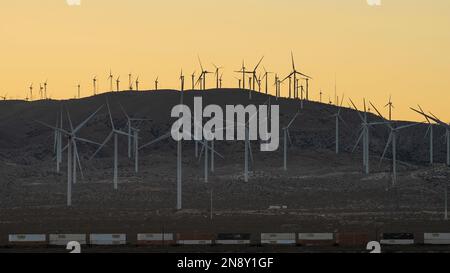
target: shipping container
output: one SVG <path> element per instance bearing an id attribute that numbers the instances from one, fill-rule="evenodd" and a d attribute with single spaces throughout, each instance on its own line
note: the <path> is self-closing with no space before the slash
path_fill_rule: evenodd
<path id="1" fill-rule="evenodd" d="M 336 243 L 337 245 L 346 247 L 346 246 L 350 247 L 355 246 L 366 246 L 369 241 L 369 235 L 366 233 L 349 233 L 341 232 L 336 234 Z"/>
<path id="2" fill-rule="evenodd" d="M 223 245 L 248 245 L 252 242 L 250 240 L 251 234 L 241 233 L 220 233 L 218 234 L 217 235 L 216 244 Z"/>
<path id="3" fill-rule="evenodd" d="M 438 245 L 450 245 L 450 233 L 425 233 L 424 236 L 424 242 L 425 244 Z"/>
<path id="4" fill-rule="evenodd" d="M 174 245 L 176 244 L 176 240 L 174 238 L 174 234 L 172 233 L 148 233 L 146 234 L 138 234 L 137 237 L 137 244 L 140 245 Z"/>
<path id="5" fill-rule="evenodd" d="M 261 233 L 261 244 L 265 244 L 284 245 L 295 245 L 296 243 L 296 234 L 294 233 Z"/>
<path id="6" fill-rule="evenodd" d="M 334 234 L 332 233 L 299 233 L 298 236 L 297 244 L 305 246 L 330 246 L 335 244 Z"/>
<path id="7" fill-rule="evenodd" d="M 9 240 L 9 243 L 13 245 L 25 245 L 23 246 L 30 245 L 45 245 L 47 244 L 46 235 L 44 234 L 13 234 L 8 236 Z"/>
<path id="8" fill-rule="evenodd" d="M 415 243 L 414 234 L 410 233 L 383 233 L 382 236 L 382 240 L 379 242 L 384 245 L 412 245 Z"/>
<path id="9" fill-rule="evenodd" d="M 74 241 L 78 242 L 81 245 L 85 245 L 87 242 L 87 238 L 86 234 L 50 234 L 49 237 L 49 244 L 51 245 L 60 246 L 64 246 L 68 244 L 69 242 Z"/>
<path id="10" fill-rule="evenodd" d="M 93 245 L 125 245 L 126 243 L 126 234 L 91 234 L 90 237 L 90 244 Z"/>

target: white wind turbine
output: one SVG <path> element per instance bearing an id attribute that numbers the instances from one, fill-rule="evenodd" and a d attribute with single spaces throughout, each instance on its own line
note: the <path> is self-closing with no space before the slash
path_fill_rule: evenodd
<path id="1" fill-rule="evenodd" d="M 450 166 L 450 124 L 448 124 L 442 121 L 431 113 L 429 115 L 425 113 L 422 111 L 417 110 L 413 108 L 409 108 L 412 110 L 424 116 L 440 125 L 445 128 L 446 132 L 446 136 L 445 134 L 446 140 L 446 150 L 447 148 L 446 164 L 449 168 Z"/>
<path id="2" fill-rule="evenodd" d="M 72 172 L 76 167 L 76 160 L 80 164 L 78 153 L 77 145 L 77 141 L 98 145 L 95 142 L 75 136 L 96 114 L 100 111 L 102 107 L 101 107 L 88 117 L 88 118 L 75 128 L 73 126 L 70 119 L 70 116 L 68 116 L 70 127 L 70 131 L 67 131 L 61 128 L 54 127 L 45 123 L 38 121 L 37 122 L 53 130 L 58 130 L 62 134 L 66 135 L 68 140 L 67 148 L 68 154 L 68 163 L 67 168 L 68 166 L 67 179 L 68 177 L 67 184 L 67 206 L 72 206 L 72 186 L 74 177 Z M 74 150 L 72 153 L 72 149 Z"/>
<path id="3" fill-rule="evenodd" d="M 94 154 L 91 156 L 90 160 L 92 160 L 114 136 L 114 171 L 113 169 L 114 175 L 113 181 L 114 185 L 114 189 L 117 190 L 118 188 L 118 136 L 121 135 L 126 136 L 130 136 L 129 134 L 117 129 L 115 127 L 110 108 L 108 100 L 107 100 L 106 104 L 107 104 L 108 111 L 111 127 L 111 131 L 104 141 Z"/>
<path id="4" fill-rule="evenodd" d="M 341 112 L 344 99 L 344 95 L 343 94 L 340 105 L 338 106 L 338 110 L 336 114 L 333 115 L 333 117 L 335 117 L 336 126 L 335 127 L 335 153 L 338 154 L 340 153 L 340 144 L 339 140 L 340 132 L 340 121 L 344 122 L 345 123 L 341 116 Z"/>
<path id="5" fill-rule="evenodd" d="M 390 134 L 380 161 L 381 163 L 384 159 L 390 144 L 392 147 L 392 182 L 394 186 L 396 185 L 397 181 L 397 139 L 398 133 L 402 130 L 410 127 L 417 126 L 419 123 L 410 124 L 402 126 L 397 126 L 394 122 L 390 121 L 384 124 L 390 129 Z M 386 120 L 381 114 L 375 106 L 371 103 L 371 104 L 374 109 L 383 120 Z"/>
<path id="6" fill-rule="evenodd" d="M 425 137 L 429 136 L 429 159 L 430 165 L 431 167 L 434 163 L 434 125 L 431 121 L 427 116 L 424 116 L 426 120 L 429 125 L 427 131 L 425 135 Z M 421 112 L 424 113 L 424 112 L 420 105 L 418 106 Z"/>
<path id="7" fill-rule="evenodd" d="M 287 126 L 282 129 L 283 130 L 284 148 L 284 154 L 283 158 L 284 166 L 283 168 L 286 172 L 287 170 L 287 157 L 288 143 L 288 139 L 291 146 L 292 145 L 292 141 L 289 130 L 292 125 L 298 117 L 300 113 L 298 111 L 296 114 L 291 120 L 288 124 Z"/>

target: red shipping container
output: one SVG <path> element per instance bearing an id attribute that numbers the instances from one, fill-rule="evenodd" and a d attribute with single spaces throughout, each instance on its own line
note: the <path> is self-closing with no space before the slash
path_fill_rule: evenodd
<path id="1" fill-rule="evenodd" d="M 349 233 L 351 232 L 345 233 L 341 232 L 336 234 L 336 241 L 337 245 L 342 246 L 346 246 L 350 247 L 357 246 L 366 246 L 369 241 L 369 235 L 366 233 Z"/>

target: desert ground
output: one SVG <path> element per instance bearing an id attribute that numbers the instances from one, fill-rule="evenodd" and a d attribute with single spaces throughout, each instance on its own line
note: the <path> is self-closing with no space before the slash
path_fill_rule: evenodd
<path id="1" fill-rule="evenodd" d="M 331 117 L 338 107 L 317 102 L 306 102 L 301 110 L 299 100 L 271 98 L 272 104 L 280 104 L 280 127 L 285 126 L 296 112 L 301 111 L 290 131 L 293 142 L 288 151 L 288 171 L 283 170 L 283 150 L 281 145 L 279 151 L 266 153 L 259 151 L 257 142 L 252 143 L 254 160 L 249 182 L 244 182 L 244 146 L 242 142 L 217 142 L 215 148 L 225 158 L 215 157 L 215 172 L 211 173 L 207 184 L 203 176 L 203 161 L 196 158 L 193 142 L 183 142 L 183 210 L 176 211 L 176 142 L 168 139 L 140 151 L 140 172 L 134 173 L 134 162 L 127 157 L 127 137 L 119 137 L 119 180 L 118 191 L 113 189 L 113 147 L 112 142 L 93 159 L 88 160 L 98 147 L 84 144 L 78 147 L 84 176 L 78 173 L 78 181 L 73 187 L 73 207 L 66 207 L 67 169 L 67 153 L 63 153 L 62 173 L 56 173 L 53 148 L 54 132 L 38 123 L 37 120 L 54 125 L 62 103 L 67 107 L 74 125 L 81 122 L 108 99 L 111 106 L 113 118 L 118 127 L 125 128 L 126 120 L 117 103 L 122 104 L 130 116 L 152 119 L 139 124 L 141 143 L 144 144 L 168 132 L 173 121 L 170 117 L 170 109 L 179 102 L 179 93 L 171 90 L 110 93 L 79 100 L 59 101 L 0 101 L 0 247 L 0 252 L 29 251 L 33 250 L 6 248 L 9 233 L 127 233 L 132 244 L 136 233 L 177 232 L 192 231 L 219 233 L 302 232 L 366 232 L 376 241 L 382 232 L 450 232 L 450 223 L 444 220 L 444 188 L 450 180 L 450 169 L 443 164 L 445 156 L 444 130 L 436 126 L 435 153 L 435 166 L 428 165 L 428 140 L 425 136 L 428 124 L 423 124 L 406 129 L 398 135 L 398 182 L 392 185 L 390 151 L 385 161 L 379 162 L 389 134 L 386 126 L 371 127 L 371 174 L 365 175 L 362 171 L 362 153 L 360 148 L 353 150 L 358 138 L 361 121 L 356 111 L 347 107 L 342 108 L 341 153 L 337 156 L 334 151 L 335 118 Z M 186 91 L 185 102 L 190 105 L 194 96 L 203 96 L 204 103 L 227 104 L 263 104 L 269 96 L 255 93 L 250 101 L 247 90 L 226 90 Z M 103 109 L 80 132 L 80 136 L 101 143 L 110 131 L 108 113 Z M 253 247 L 249 248 L 195 248 L 188 251 L 261 252 L 344 251 L 335 248 L 319 249 Z M 169 252 L 187 251 L 187 248 L 136 248 L 128 246 L 106 251 Z M 415 246 L 400 251 L 450 251 L 450 248 L 431 248 Z M 380 117 L 370 114 L 368 119 L 379 122 Z M 287 209 L 268 209 L 272 206 L 287 206 Z"/>

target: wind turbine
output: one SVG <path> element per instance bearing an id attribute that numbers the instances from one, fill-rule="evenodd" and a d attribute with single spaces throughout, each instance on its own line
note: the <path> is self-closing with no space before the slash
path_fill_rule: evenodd
<path id="1" fill-rule="evenodd" d="M 429 136 L 429 148 L 430 158 L 429 158 L 431 167 L 434 163 L 434 125 L 431 121 L 427 116 L 424 116 L 426 120 L 429 125 L 426 133 L 424 137 Z M 424 112 L 420 105 L 419 106 L 420 112 L 424 113 Z"/>
<path id="2" fill-rule="evenodd" d="M 216 88 L 219 89 L 220 87 L 220 80 L 221 82 L 220 78 L 219 73 L 220 75 L 220 70 L 224 68 L 222 67 L 220 67 L 216 66 L 213 62 L 213 66 L 215 67 L 215 71 L 214 75 L 215 73 L 216 83 Z"/>
<path id="3" fill-rule="evenodd" d="M 41 83 L 39 85 L 39 91 L 40 99 L 43 99 L 44 94 L 43 91 L 44 89 Z"/>
<path id="4" fill-rule="evenodd" d="M 96 96 L 97 89 L 96 85 L 97 81 L 97 77 L 96 79 L 97 76 L 94 76 L 93 81 L 94 96 L 95 94 Z"/>
<path id="5" fill-rule="evenodd" d="M 255 83 L 259 82 L 258 81 L 257 74 L 257 70 L 264 58 L 264 55 L 259 61 L 252 71 L 247 72 L 247 74 L 251 74 L 252 75 L 251 80 L 252 78 L 252 85 L 250 89 L 254 91 L 256 91 L 255 87 Z M 250 93 L 251 95 L 251 92 Z"/>
<path id="6" fill-rule="evenodd" d="M 3 96 L 0 96 L 0 98 L 2 98 L 5 102 L 7 100 L 7 96 L 9 94 L 7 94 Z"/>
<path id="7" fill-rule="evenodd" d="M 213 72 L 208 71 L 203 68 L 202 63 L 200 57 L 198 57 L 199 62 L 201 69 L 201 74 L 197 82 L 198 84 L 200 81 L 202 88 L 200 89 L 206 90 L 206 75 L 208 74 L 212 74 Z"/>
<path id="8" fill-rule="evenodd" d="M 268 93 L 268 82 L 269 74 L 273 74 L 273 72 L 268 72 L 265 67 L 263 67 L 264 71 L 264 75 L 262 79 L 264 80 L 265 78 L 265 92 L 267 96 Z"/>
<path id="9" fill-rule="evenodd" d="M 344 121 L 341 116 L 341 112 L 344 99 L 344 95 L 343 94 L 340 105 L 338 105 L 338 112 L 331 117 L 335 117 L 336 126 L 335 129 L 335 153 L 339 155 L 340 151 L 339 143 L 340 145 L 339 138 L 340 121 L 344 122 Z"/>
<path id="10" fill-rule="evenodd" d="M 283 81 L 289 78 L 290 80 L 292 76 L 293 77 L 293 81 L 294 85 L 297 85 L 296 84 L 297 75 L 299 75 L 307 79 L 312 79 L 311 77 L 298 71 L 297 71 L 294 60 L 294 56 L 292 52 L 291 51 L 292 67 L 292 71 Z M 288 90 L 291 90 L 291 82 L 290 85 L 290 89 Z M 308 86 L 306 92 L 308 93 Z M 296 88 L 296 86 L 295 86 L 294 87 L 294 91 Z M 290 98 L 290 93 L 289 96 Z"/>
<path id="11" fill-rule="evenodd" d="M 120 76 L 118 76 L 118 78 L 116 80 L 116 84 L 117 92 L 121 91 L 120 90 Z"/>
<path id="12" fill-rule="evenodd" d="M 98 144 L 89 140 L 77 137 L 76 135 L 97 113 L 101 110 L 102 106 L 92 114 L 84 121 L 81 124 L 74 128 L 71 122 L 69 114 L 68 116 L 70 127 L 70 131 L 67 131 L 61 128 L 55 127 L 42 122 L 37 120 L 37 122 L 53 130 L 58 130 L 62 134 L 66 135 L 68 140 L 67 149 L 68 153 L 67 168 L 68 166 L 67 179 L 68 177 L 67 184 L 67 206 L 71 207 L 72 203 L 72 185 L 74 177 L 72 172 L 76 165 L 75 161 L 78 161 L 78 164 L 80 164 L 76 142 L 78 141 L 88 143 L 94 144 Z M 73 153 L 71 152 L 73 148 Z"/>
<path id="13" fill-rule="evenodd" d="M 370 133 L 369 133 L 371 124 L 372 125 L 381 124 L 385 124 L 383 123 L 370 123 L 368 122 L 368 118 L 366 104 L 365 98 L 363 101 L 364 103 L 364 114 L 362 115 L 356 106 L 350 98 L 349 99 L 350 103 L 351 103 L 357 112 L 361 120 L 361 133 L 354 147 L 352 152 L 354 152 L 356 149 L 362 138 L 363 154 L 363 169 L 365 174 L 369 174 L 370 172 L 369 163 L 370 165 L 370 151 L 369 147 L 370 141 Z M 331 99 L 330 97 L 330 105 L 332 104 Z"/>
<path id="14" fill-rule="evenodd" d="M 431 112 L 429 115 L 425 113 L 422 111 L 417 110 L 413 108 L 409 108 L 412 110 L 424 116 L 440 125 L 444 127 L 446 131 L 446 136 L 445 134 L 446 140 L 446 147 L 447 149 L 446 164 L 449 168 L 450 166 L 450 124 L 448 124 L 442 121 L 434 115 Z"/>
<path id="15" fill-rule="evenodd" d="M 195 82 L 195 79 L 196 71 L 194 71 L 191 75 L 192 89 L 193 90 L 195 90 L 195 84 L 196 86 Z"/>
<path id="16" fill-rule="evenodd" d="M 397 139 L 398 133 L 402 130 L 410 127 L 417 126 L 419 123 L 410 124 L 402 126 L 397 127 L 392 121 L 389 121 L 386 125 L 390 130 L 390 134 L 380 161 L 381 162 L 384 160 L 387 150 L 391 144 L 392 148 L 392 182 L 394 186 L 397 184 Z M 371 103 L 372 106 L 379 116 L 385 120 L 386 120 L 381 114 L 375 106 Z"/>
<path id="17" fill-rule="evenodd" d="M 384 108 L 389 107 L 389 121 L 392 121 L 392 109 L 395 108 L 392 102 L 392 96 L 390 96 L 389 101 L 385 106 L 386 107 Z"/>
<path id="18" fill-rule="evenodd" d="M 29 88 L 30 92 L 30 99 L 32 102 L 33 98 L 33 84 L 32 82 Z"/>
<path id="19" fill-rule="evenodd" d="M 78 84 L 77 87 L 77 91 L 78 99 L 82 98 L 81 97 L 81 84 Z"/>
<path id="20" fill-rule="evenodd" d="M 116 128 L 114 124 L 109 104 L 108 99 L 106 103 L 107 105 L 108 111 L 111 127 L 111 131 L 104 141 L 94 154 L 91 156 L 90 160 L 92 160 L 103 148 L 113 137 L 114 139 L 114 176 L 113 180 L 114 184 L 114 189 L 117 190 L 118 188 L 118 136 L 121 135 L 129 137 L 129 134 L 117 129 Z"/>
<path id="21" fill-rule="evenodd" d="M 44 93 L 45 99 L 48 99 L 47 94 L 47 89 L 48 81 L 47 79 L 44 83 Z"/>
<path id="22" fill-rule="evenodd" d="M 286 127 L 283 128 L 284 147 L 284 170 L 287 171 L 287 158 L 288 140 L 289 140 L 290 145 L 292 145 L 292 141 L 289 130 L 292 125 L 299 115 L 301 113 L 297 112 L 296 114 L 291 120 Z"/>
<path id="23" fill-rule="evenodd" d="M 138 118 L 134 118 L 130 117 L 122 105 L 122 104 L 119 103 L 121 109 L 127 120 L 128 134 L 128 156 L 131 160 L 132 154 L 132 147 L 136 146 L 136 145 L 132 143 L 138 141 L 136 134 L 137 133 L 138 135 L 139 130 L 134 127 L 133 126 L 133 122 L 137 122 L 150 121 L 150 119 Z"/>
<path id="24" fill-rule="evenodd" d="M 110 89 L 112 93 L 113 91 L 113 77 L 114 79 L 111 68 L 110 70 L 110 74 L 109 72 L 108 80 L 110 81 Z"/>
<path id="25" fill-rule="evenodd" d="M 128 74 L 129 78 L 129 90 L 132 91 L 133 90 L 132 81 L 132 74 L 130 73 Z"/>
<path id="26" fill-rule="evenodd" d="M 139 75 L 136 79 L 135 83 L 136 85 L 136 91 L 139 91 L 139 82 L 140 84 L 139 79 Z"/>
<path id="27" fill-rule="evenodd" d="M 159 76 L 158 76 L 155 81 L 155 89 L 157 92 L 158 89 L 159 80 L 158 82 L 159 79 Z"/>
<path id="28" fill-rule="evenodd" d="M 219 79 L 219 88 L 222 88 L 223 77 L 223 73 L 222 73 Z"/>
<path id="29" fill-rule="evenodd" d="M 247 72 L 246 69 L 244 60 L 243 59 L 242 66 L 242 67 L 240 71 L 235 71 L 235 73 L 242 73 L 242 85 L 243 83 L 242 89 L 245 90 L 245 81 L 246 81 L 245 77 Z M 239 86 L 241 85 L 240 83 Z"/>
<path id="30" fill-rule="evenodd" d="M 238 88 L 241 89 L 241 85 L 243 84 L 241 84 L 242 82 L 241 83 L 242 79 L 235 77 L 236 80 L 238 80 Z"/>

